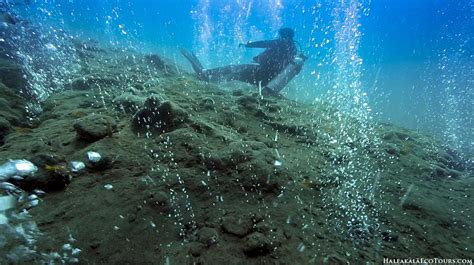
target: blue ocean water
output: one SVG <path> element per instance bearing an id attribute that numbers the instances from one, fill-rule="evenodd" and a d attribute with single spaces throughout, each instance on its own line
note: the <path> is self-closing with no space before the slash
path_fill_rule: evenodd
<path id="1" fill-rule="evenodd" d="M 93 38 L 101 42 L 122 47 L 132 47 L 140 51 L 160 53 L 187 67 L 186 63 L 179 53 L 177 48 L 182 47 L 194 50 L 206 67 L 247 62 L 260 51 L 238 48 L 238 44 L 246 41 L 275 38 L 278 29 L 284 26 L 296 29 L 296 38 L 309 59 L 302 72 L 284 91 L 289 97 L 311 102 L 318 98 L 328 98 L 328 91 L 337 86 L 338 64 L 335 59 L 339 56 L 349 56 L 349 52 L 336 46 L 351 39 L 336 39 L 344 27 L 351 27 L 356 39 L 354 50 L 360 61 L 360 69 L 349 69 L 360 84 L 362 91 L 366 92 L 373 116 L 382 121 L 397 124 L 432 134 L 464 151 L 471 152 L 474 141 L 473 127 L 474 25 L 474 0 L 454 1 L 432 0 L 325 1 L 285 0 L 191 0 L 187 1 L 115 0 L 90 1 L 86 0 L 35 0 L 28 4 L 14 7 L 20 16 L 41 25 L 44 30 L 65 29 L 75 36 Z M 351 21 L 339 21 L 346 11 L 355 18 Z"/>
<path id="2" fill-rule="evenodd" d="M 206 264 L 238 263 L 240 259 L 254 264 L 279 262 L 295 264 L 344 263 L 412 255 L 471 258 L 473 211 L 468 207 L 473 183 L 473 152 L 474 0 L 457 1 L 435 0 L 340 0 L 336 1 L 244 0 L 112 0 L 0 0 L 0 78 L 0 161 L 1 207 L 0 228 L 9 233 L 0 233 L 0 253 L 14 253 L 5 259 L 16 263 L 35 258 L 44 261 L 78 262 L 186 264 L 192 260 Z M 299 51 L 308 57 L 302 70 L 281 93 L 292 101 L 263 93 L 258 87 L 237 82 L 208 84 L 183 73 L 182 69 L 194 72 L 179 49 L 193 50 L 206 68 L 250 62 L 261 50 L 238 47 L 247 41 L 273 39 L 282 27 L 295 28 Z M 39 243 L 40 228 L 54 242 Z M 383 123 L 393 124 L 419 131 L 424 135 Z M 18 197 L 19 207 L 13 202 Z"/>

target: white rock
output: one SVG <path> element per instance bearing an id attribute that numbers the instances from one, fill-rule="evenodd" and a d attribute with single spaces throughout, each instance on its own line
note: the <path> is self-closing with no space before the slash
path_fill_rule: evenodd
<path id="1" fill-rule="evenodd" d="M 65 244 L 62 246 L 63 251 L 64 250 L 71 250 L 72 248 L 71 244 L 67 244 L 69 243 Z"/>
<path id="2" fill-rule="evenodd" d="M 71 254 L 74 255 L 78 255 L 81 251 L 82 250 L 78 248 L 74 248 L 74 250 L 73 248 Z"/>
<path id="3" fill-rule="evenodd" d="M 78 172 L 84 169 L 85 168 L 85 164 L 83 162 L 79 161 L 71 161 L 71 171 L 74 172 Z M 99 159 L 100 161 L 100 158 Z"/>
<path id="4" fill-rule="evenodd" d="M 96 152 L 90 151 L 86 153 L 88 154 L 87 155 L 90 162 L 95 163 L 99 162 L 101 159 L 102 158 L 100 154 Z"/>

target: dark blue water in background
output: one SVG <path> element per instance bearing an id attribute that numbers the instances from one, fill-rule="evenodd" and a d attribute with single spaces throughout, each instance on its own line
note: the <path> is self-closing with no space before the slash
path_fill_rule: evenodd
<path id="1" fill-rule="evenodd" d="M 336 52 L 334 38 L 339 29 L 334 26 L 335 10 L 348 2 L 358 2 L 361 7 L 357 14 L 360 25 L 360 45 L 357 51 L 363 62 L 360 80 L 363 90 L 367 92 L 373 115 L 381 121 L 393 123 L 432 134 L 458 148 L 471 153 L 474 141 L 473 131 L 474 33 L 474 0 L 399 0 L 355 1 L 229 0 L 156 0 L 98 0 L 38 1 L 26 6 L 19 6 L 17 12 L 23 17 L 41 25 L 44 30 L 64 28 L 73 35 L 84 38 L 89 37 L 117 47 L 131 47 L 142 51 L 159 53 L 187 67 L 186 63 L 178 52 L 179 46 L 194 50 L 207 67 L 250 61 L 258 51 L 239 49 L 237 44 L 251 40 L 274 38 L 278 29 L 283 26 L 294 28 L 303 52 L 310 57 L 303 71 L 289 86 L 286 91 L 289 97 L 311 102 L 318 98 L 324 98 L 327 91 L 333 86 L 337 70 L 333 60 Z"/>

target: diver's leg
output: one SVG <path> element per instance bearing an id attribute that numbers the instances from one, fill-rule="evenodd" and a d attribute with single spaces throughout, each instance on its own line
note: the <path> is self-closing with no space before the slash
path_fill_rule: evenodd
<path id="1" fill-rule="evenodd" d="M 203 66 L 202 65 L 198 59 L 195 54 L 185 49 L 180 49 L 180 51 L 186 59 L 190 62 L 193 69 L 197 75 L 199 79 L 208 81 L 208 79 L 203 70 Z"/>
<path id="2" fill-rule="evenodd" d="M 259 66 L 255 64 L 242 64 L 240 65 L 232 65 L 204 70 L 204 74 L 208 77 L 210 81 L 228 81 L 237 80 L 253 84 L 257 82 L 256 78 L 256 74 L 259 68 Z"/>

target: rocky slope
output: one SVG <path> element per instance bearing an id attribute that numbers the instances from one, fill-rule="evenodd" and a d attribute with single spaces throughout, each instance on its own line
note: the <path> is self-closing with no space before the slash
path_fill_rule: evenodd
<path id="1" fill-rule="evenodd" d="M 26 121 L 23 112 L 24 100 L 15 95 L 15 80 L 2 78 L 0 106 L 0 164 L 12 159 L 28 159 L 40 168 L 35 175 L 13 183 L 29 192 L 38 188 L 48 193 L 29 211 L 43 234 L 36 244 L 38 253 L 67 252 L 63 246 L 67 242 L 79 250 L 79 263 L 142 264 L 336 264 L 371 262 L 380 263 L 383 258 L 424 257 L 473 258 L 472 201 L 474 179 L 472 166 L 454 151 L 429 137 L 391 125 L 374 125 L 374 137 L 380 140 L 367 147 L 356 139 L 350 143 L 335 143 L 330 138 L 345 126 L 335 118 L 336 110 L 323 103 L 305 105 L 286 99 L 265 95 L 261 99 L 248 85 L 238 89 L 200 82 L 158 55 L 143 55 L 100 48 L 91 44 L 76 43 L 81 69 L 62 92 L 52 95 L 42 105 L 43 113 L 31 121 Z M 344 203 L 352 203 L 350 197 L 335 198 L 349 180 L 339 179 L 336 171 L 354 162 L 347 159 L 361 156 L 378 173 L 357 183 L 374 185 L 369 190 L 361 186 L 358 202 L 366 210 L 368 220 L 361 229 L 354 224 L 340 225 L 346 219 Z M 83 161 L 87 167 L 77 172 L 71 170 L 70 161 Z M 103 156 L 99 162 L 90 162 L 87 155 L 91 150 Z M 347 118 L 351 128 L 358 128 L 355 120 Z M 345 157 L 344 152 L 356 154 Z"/>

